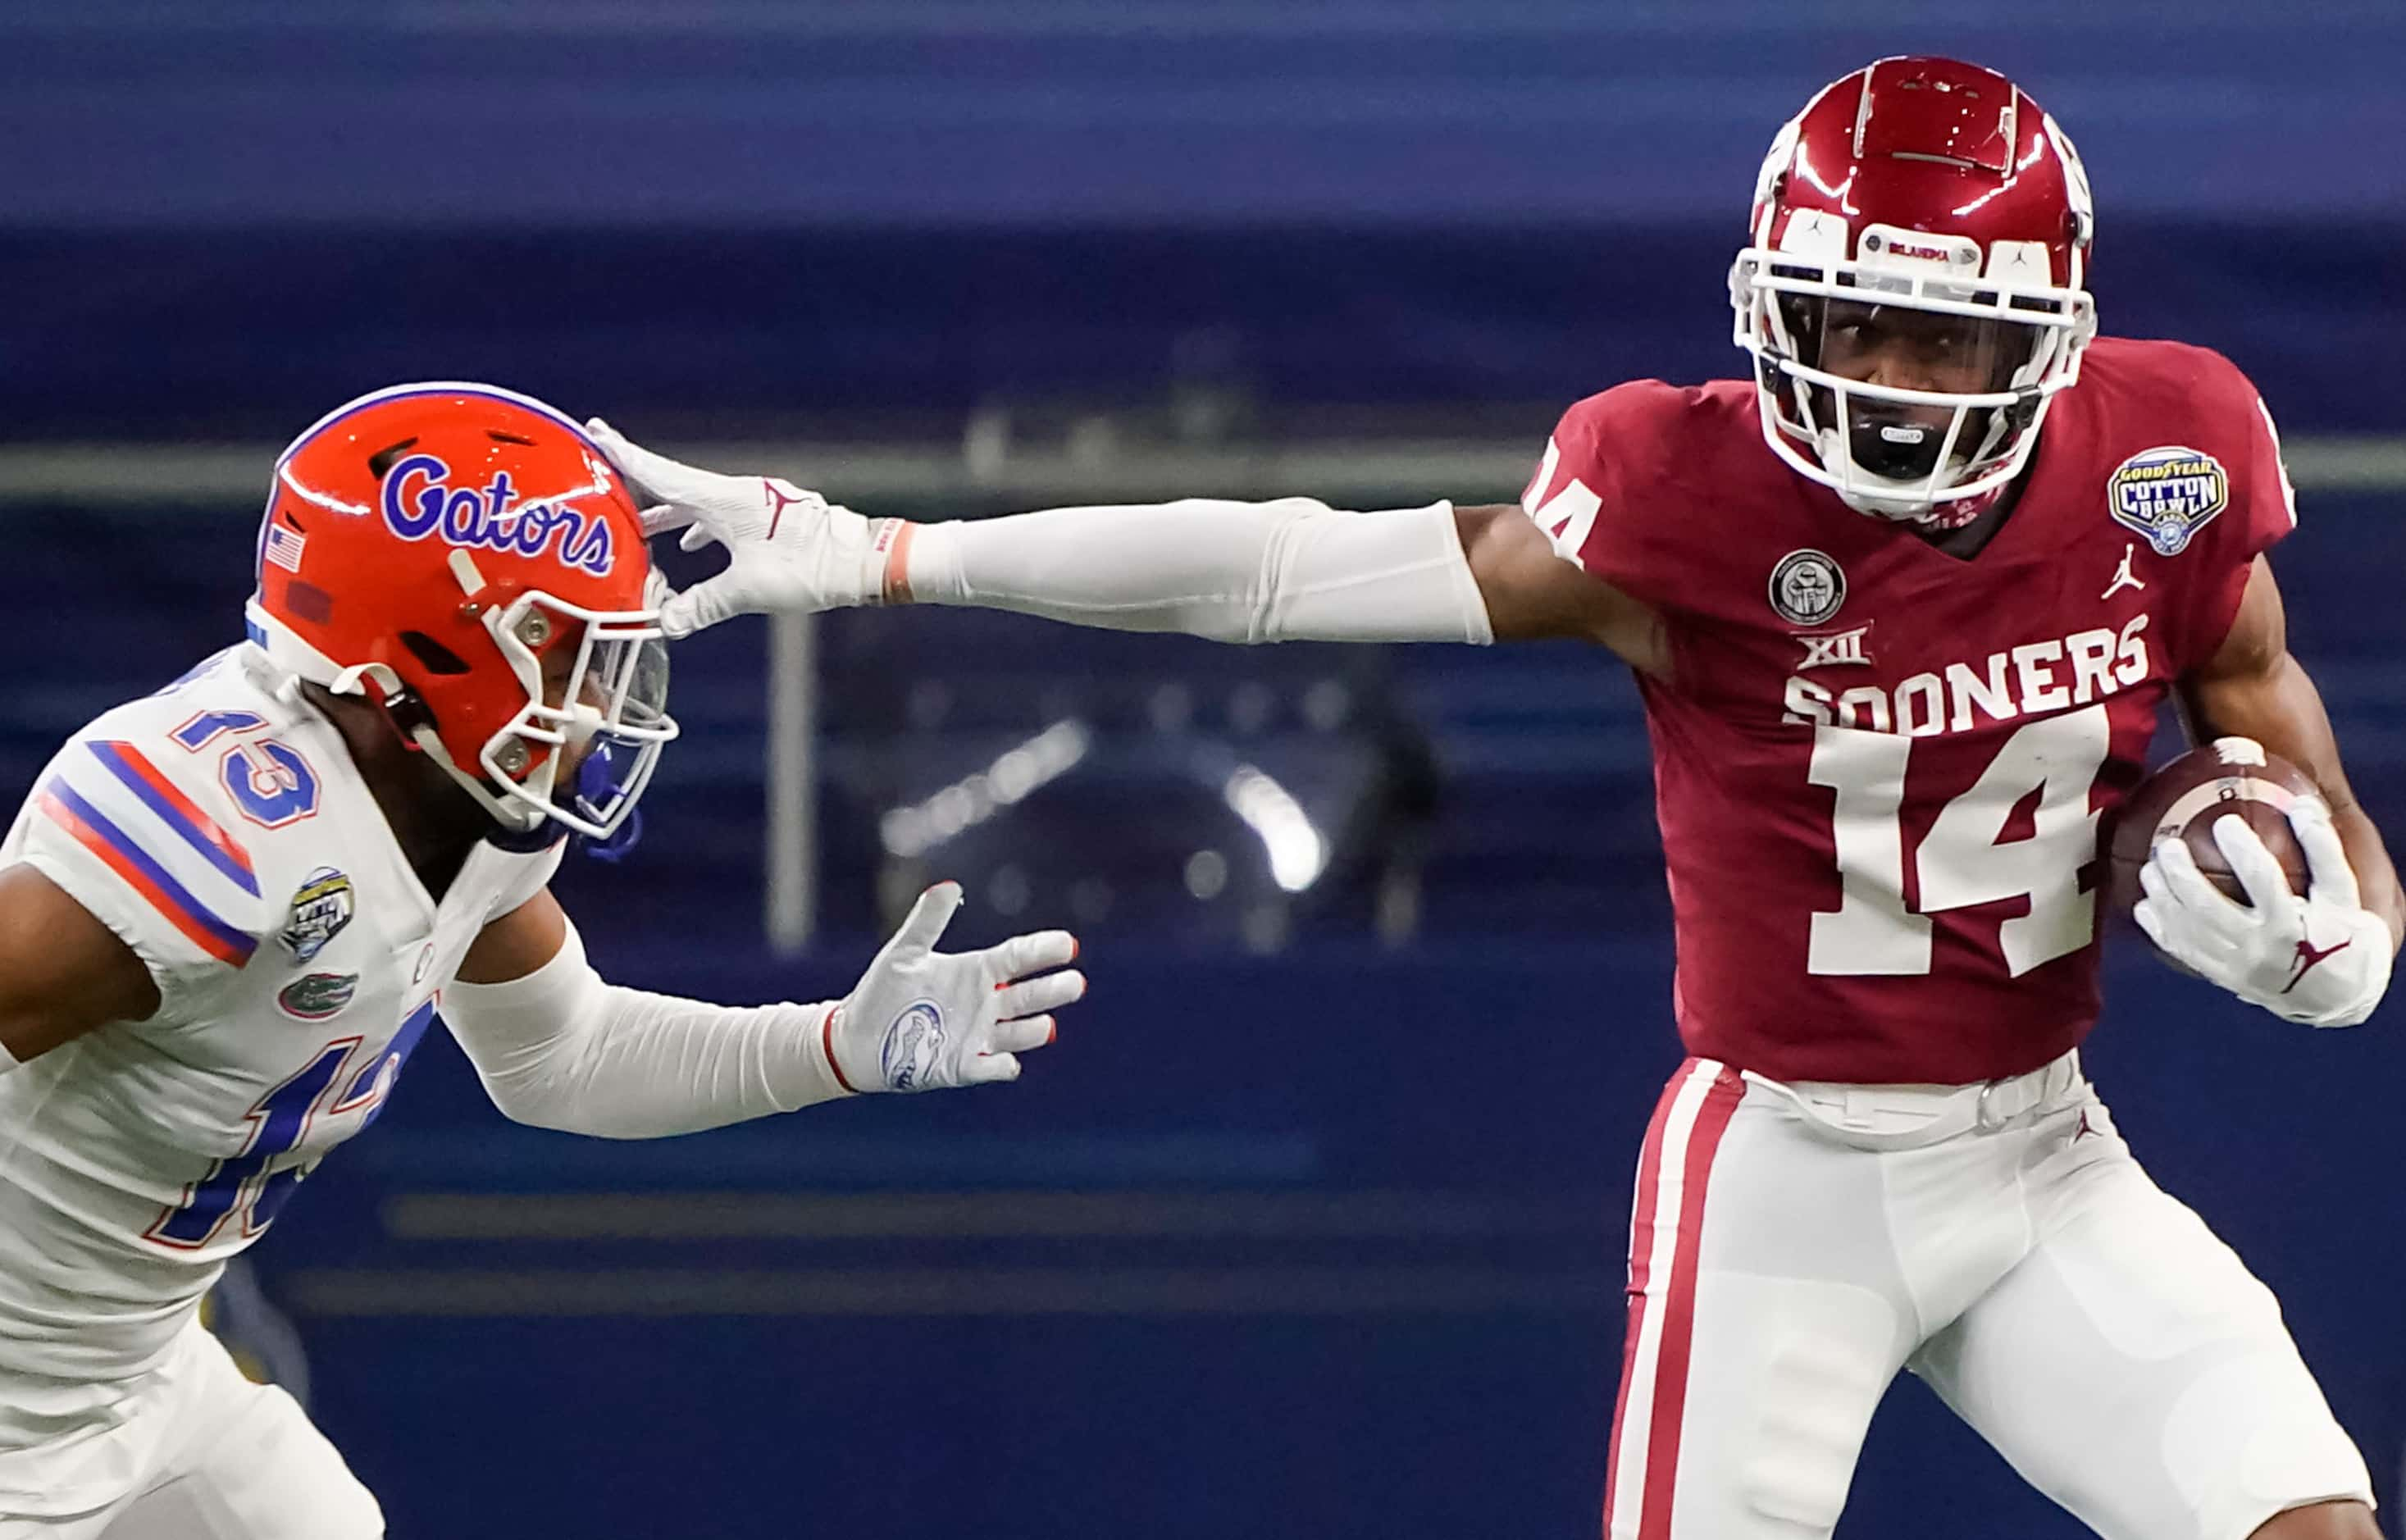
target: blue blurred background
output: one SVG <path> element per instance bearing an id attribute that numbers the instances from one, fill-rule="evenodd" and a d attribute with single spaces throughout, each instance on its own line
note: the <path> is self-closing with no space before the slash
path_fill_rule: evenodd
<path id="1" fill-rule="evenodd" d="M 23 639 L 0 690 L 0 785 L 19 794 L 62 735 L 233 638 L 272 449 L 340 399 L 404 377 L 491 378 L 732 469 L 776 470 L 871 511 L 939 517 L 1071 502 L 1309 491 L 1349 506 L 1514 497 L 1563 404 L 1621 378 L 1732 374 L 1724 280 L 1762 144 L 1819 84 L 1882 52 L 1954 51 L 2017 75 L 2086 151 L 2102 208 L 2095 285 L 2108 331 L 2210 344 L 2254 374 L 2289 436 L 2304 525 L 2278 556 L 2298 649 L 2325 688 L 2360 793 L 2396 838 L 2406 805 L 2398 574 L 2406 569 L 2406 10 L 2391 0 L 2029 0 L 2017 6 L 1881 3 L 1033 0 L 155 3 L 0 5 L 0 495 Z M 967 614 L 900 612 L 729 626 L 679 650 L 674 747 L 631 860 L 572 869 L 561 887 L 613 978 L 728 999 L 830 996 L 848 986 L 895 906 L 931 875 L 969 884 L 959 942 L 1060 923 L 1084 934 L 1094 995 L 1011 1091 L 857 1104 L 668 1143 L 609 1145 L 505 1124 L 447 1042 L 429 1042 L 383 1126 L 331 1161 L 255 1254 L 267 1298 L 298 1325 L 321 1420 L 407 1535 L 1521 1537 L 1593 1533 L 1618 1349 L 1628 1181 L 1648 1106 L 1673 1065 L 1667 918 L 1636 699 L 1602 656 L 1575 649 L 1227 649 Z M 2394 1006 L 2356 1033 L 2309 1036 L 2170 974 L 2122 937 L 2090 1065 L 2143 1159 L 2269 1280 L 2387 1495 L 2406 1442 Z M 1875 1427 L 1842 1534 L 1983 1539 L 2077 1533 L 1908 1381 Z"/>

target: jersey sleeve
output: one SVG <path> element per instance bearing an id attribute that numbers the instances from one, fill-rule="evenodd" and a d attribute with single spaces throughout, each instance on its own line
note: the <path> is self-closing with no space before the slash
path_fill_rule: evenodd
<path id="1" fill-rule="evenodd" d="M 1670 388 L 1649 380 L 1622 385 L 1573 404 L 1560 419 L 1521 502 L 1524 512 L 1547 535 L 1558 554 L 1590 574 L 1640 599 L 1659 602 L 1658 560 L 1646 522 L 1631 517 L 1624 490 L 1644 482 L 1645 471 L 1633 463 L 1653 449 L 1653 434 L 1648 419 L 1662 397 L 1677 395 Z"/>
<path id="2" fill-rule="evenodd" d="M 2270 409 L 2256 387 L 2236 366 L 2217 357 L 2222 379 L 2220 416 L 2229 421 L 2229 437 L 2240 446 L 2231 476 L 2231 516 L 2236 522 L 2230 536 L 2236 559 L 2245 564 L 2290 533 L 2298 523 L 2296 494 L 2284 460 L 2278 431 Z"/>
<path id="3" fill-rule="evenodd" d="M 95 735 L 72 742 L 49 766 L 25 807 L 11 842 L 13 857 L 35 869 L 116 933 L 149 969 L 168 1012 L 181 997 L 244 968 L 276 924 L 251 853 L 206 785 L 168 772 L 172 759 L 141 742 Z"/>
<path id="4" fill-rule="evenodd" d="M 1584 568 L 1582 550 L 1600 512 L 1600 499 L 1591 484 L 1595 478 L 1594 435 L 1590 402 L 1582 401 L 1565 413 L 1550 437 L 1539 463 L 1520 501 L 1523 512 L 1546 533 L 1558 556 Z"/>
<path id="5" fill-rule="evenodd" d="M 2209 531 L 2213 538 L 2203 543 L 2211 564 L 2198 588 L 2186 629 L 2186 664 L 2191 668 L 2203 666 L 2217 651 L 2235 620 L 2257 558 L 2297 528 L 2296 494 L 2284 462 L 2278 432 L 2269 407 L 2243 372 L 2220 355 L 2209 353 L 2197 398 L 2207 413 L 2206 434 L 2228 450 L 2228 507 Z"/>

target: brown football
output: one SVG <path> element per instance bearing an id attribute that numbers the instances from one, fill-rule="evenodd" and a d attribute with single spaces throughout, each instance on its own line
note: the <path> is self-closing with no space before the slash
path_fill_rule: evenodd
<path id="1" fill-rule="evenodd" d="M 2184 839 L 2202 873 L 2228 896 L 2244 904 L 2247 897 L 2214 839 L 2213 828 L 2223 817 L 2241 817 L 2258 835 L 2280 864 L 2295 892 L 2306 892 L 2309 867 L 2288 822 L 2286 811 L 2299 797 L 2319 795 L 2311 780 L 2293 765 L 2244 739 L 2225 738 L 2190 750 L 2155 770 L 2130 795 L 2114 815 L 2108 836 L 2108 894 L 2113 911 L 2124 917 L 2142 894 L 2138 873 L 2157 841 L 2175 837 Z"/>

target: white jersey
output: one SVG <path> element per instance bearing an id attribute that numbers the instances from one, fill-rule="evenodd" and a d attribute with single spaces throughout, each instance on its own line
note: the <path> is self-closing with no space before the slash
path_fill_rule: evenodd
<path id="1" fill-rule="evenodd" d="M 0 865 L 28 863 L 113 929 L 149 967 L 163 1001 L 149 1021 L 106 1025 L 0 1077 L 0 1376 L 87 1386 L 121 1382 L 163 1358 L 227 1260 L 255 1240 L 321 1157 L 373 1122 L 435 1014 L 439 993 L 485 924 L 535 896 L 559 864 L 559 848 L 519 855 L 480 843 L 438 905 L 414 874 L 335 729 L 254 646 L 223 651 L 163 693 L 113 709 L 75 736 L 45 770 L 0 849 Z"/>

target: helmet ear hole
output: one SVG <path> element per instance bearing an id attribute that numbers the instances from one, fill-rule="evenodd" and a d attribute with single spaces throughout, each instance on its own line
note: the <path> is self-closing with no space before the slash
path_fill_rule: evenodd
<path id="1" fill-rule="evenodd" d="M 419 631 L 408 630 L 401 633 L 400 640 L 420 665 L 431 673 L 438 675 L 462 675 L 471 671 L 471 666 L 456 653 L 438 641 Z"/>

